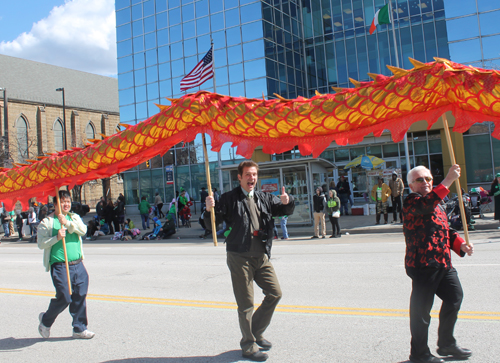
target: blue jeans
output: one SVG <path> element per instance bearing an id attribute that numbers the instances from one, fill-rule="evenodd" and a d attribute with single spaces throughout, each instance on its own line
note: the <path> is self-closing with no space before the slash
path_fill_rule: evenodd
<path id="1" fill-rule="evenodd" d="M 340 194 L 339 198 L 341 203 L 340 210 L 341 214 L 347 215 L 348 213 L 348 208 L 349 196 L 346 194 Z"/>
<path id="2" fill-rule="evenodd" d="M 10 236 L 9 223 L 5 223 L 2 225 L 4 230 L 4 235 L 5 237 L 9 237 Z"/>
<path id="3" fill-rule="evenodd" d="M 42 322 L 44 326 L 51 327 L 59 314 L 65 310 L 68 305 L 70 313 L 73 318 L 73 326 L 74 332 L 81 332 L 87 329 L 87 325 L 86 298 L 88 290 L 89 281 L 88 274 L 82 262 L 75 265 L 69 265 L 72 291 L 72 296 L 69 295 L 67 277 L 65 264 L 52 264 L 51 269 L 51 275 L 54 286 L 56 290 L 56 296 L 51 301 L 48 309 L 42 317 Z"/>
<path id="4" fill-rule="evenodd" d="M 150 226 L 149 223 L 149 214 L 147 213 L 145 214 L 141 214 L 142 226 L 145 231 L 146 227 L 148 230 Z"/>
<path id="5" fill-rule="evenodd" d="M 282 238 L 284 239 L 288 239 L 289 237 L 286 225 L 287 223 L 287 217 L 282 217 L 280 223 L 282 231 Z"/>

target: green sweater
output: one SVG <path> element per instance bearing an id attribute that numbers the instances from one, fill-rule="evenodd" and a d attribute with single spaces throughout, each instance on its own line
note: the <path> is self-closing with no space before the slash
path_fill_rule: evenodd
<path id="1" fill-rule="evenodd" d="M 149 214 L 149 211 L 151 207 L 149 203 L 145 200 L 141 200 L 140 205 L 139 203 L 138 208 L 140 212 L 140 214 Z"/>

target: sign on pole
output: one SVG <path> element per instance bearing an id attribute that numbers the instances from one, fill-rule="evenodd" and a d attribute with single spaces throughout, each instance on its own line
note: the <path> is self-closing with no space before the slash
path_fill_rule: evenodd
<path id="1" fill-rule="evenodd" d="M 169 185 L 173 185 L 174 183 L 173 166 L 172 164 L 171 166 L 169 166 L 165 167 L 166 175 L 166 184 Z"/>

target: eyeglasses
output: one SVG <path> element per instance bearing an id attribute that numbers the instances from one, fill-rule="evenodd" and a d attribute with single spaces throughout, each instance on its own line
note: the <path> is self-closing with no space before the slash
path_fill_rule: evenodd
<path id="1" fill-rule="evenodd" d="M 413 181 L 415 182 L 422 183 L 425 181 L 428 183 L 429 183 L 434 179 L 431 177 L 419 177 L 421 178 L 417 178 Z"/>

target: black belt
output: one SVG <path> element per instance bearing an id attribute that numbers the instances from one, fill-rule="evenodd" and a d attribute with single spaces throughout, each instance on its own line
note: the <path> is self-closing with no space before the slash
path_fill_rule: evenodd
<path id="1" fill-rule="evenodd" d="M 82 258 L 80 258 L 80 259 L 72 261 L 68 261 L 68 265 L 75 265 L 79 264 L 82 260 Z M 66 263 L 64 262 L 57 262 L 53 263 L 53 265 L 64 264 Z"/>

